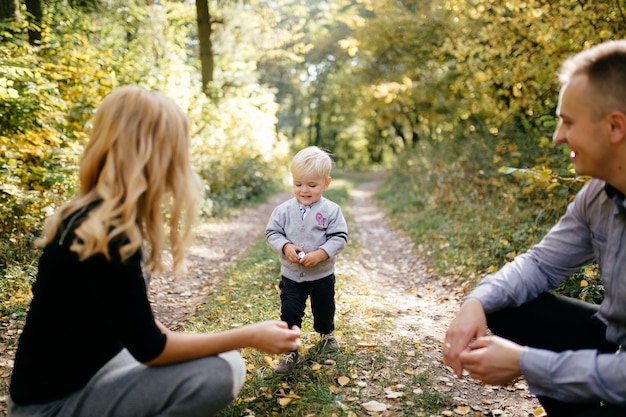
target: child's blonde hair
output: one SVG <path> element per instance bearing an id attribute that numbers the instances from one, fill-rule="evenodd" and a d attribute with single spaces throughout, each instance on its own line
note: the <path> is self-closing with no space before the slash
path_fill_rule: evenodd
<path id="1" fill-rule="evenodd" d="M 188 119 L 185 113 L 172 101 L 164 95 L 133 86 L 125 86 L 116 90 L 103 100 L 96 111 L 91 134 L 80 164 L 80 193 L 76 198 L 62 206 L 46 224 L 45 238 L 40 241 L 40 245 L 51 243 L 61 223 L 68 215 L 96 201 L 101 201 L 76 231 L 76 238 L 71 247 L 82 260 L 101 252 L 109 259 L 108 244 L 115 236 L 124 235 L 129 240 L 119 250 L 120 259 L 126 260 L 146 243 L 150 251 L 144 266 L 150 273 L 163 270 L 162 251 L 165 245 L 164 207 L 168 212 L 170 250 L 173 256 L 174 270 L 181 270 L 184 256 L 184 244 L 188 241 L 196 215 L 195 206 L 203 194 L 201 181 L 190 165 L 188 150 L 190 141 Z"/>
<path id="2" fill-rule="evenodd" d="M 333 161 L 329 153 L 316 146 L 309 146 L 299 151 L 292 160 L 291 167 L 291 172 L 293 176 L 313 175 L 325 179 L 330 177 Z"/>

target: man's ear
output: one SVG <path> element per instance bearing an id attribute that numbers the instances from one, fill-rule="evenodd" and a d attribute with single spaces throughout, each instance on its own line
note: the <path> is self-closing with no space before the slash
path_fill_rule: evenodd
<path id="1" fill-rule="evenodd" d="M 609 114 L 609 120 L 611 128 L 610 140 L 612 144 L 618 144 L 626 140 L 626 114 L 619 111 L 615 111 Z"/>

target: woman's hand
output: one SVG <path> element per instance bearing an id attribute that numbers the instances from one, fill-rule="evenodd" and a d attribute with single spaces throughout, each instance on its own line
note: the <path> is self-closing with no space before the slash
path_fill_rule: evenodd
<path id="1" fill-rule="evenodd" d="M 301 345 L 300 330 L 296 325 L 289 329 L 287 323 L 276 320 L 272 320 L 251 324 L 247 326 L 251 335 L 250 346 L 260 351 L 272 354 L 276 354 L 300 349 Z"/>
<path id="2" fill-rule="evenodd" d="M 296 350 L 301 347 L 300 330 L 296 325 L 289 329 L 287 323 L 276 320 L 255 323 L 216 333 L 190 333 L 172 332 L 157 322 L 157 324 L 167 336 L 165 348 L 158 357 L 144 363 L 150 366 L 181 362 L 238 349 L 249 347 L 271 354 L 276 354 Z"/>

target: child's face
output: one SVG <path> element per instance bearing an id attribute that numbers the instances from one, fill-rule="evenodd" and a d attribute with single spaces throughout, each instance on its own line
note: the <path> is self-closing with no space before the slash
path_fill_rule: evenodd
<path id="1" fill-rule="evenodd" d="M 328 187 L 331 181 L 331 177 L 321 177 L 314 175 L 303 175 L 301 176 L 293 176 L 293 187 L 294 195 L 301 204 L 307 206 L 319 201 L 323 193 Z"/>

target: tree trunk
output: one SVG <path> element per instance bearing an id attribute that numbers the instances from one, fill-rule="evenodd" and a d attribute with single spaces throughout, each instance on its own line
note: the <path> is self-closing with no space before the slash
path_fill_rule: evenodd
<path id="1" fill-rule="evenodd" d="M 18 35 L 19 33 L 16 23 L 19 19 L 19 4 L 18 0 L 0 0 L 0 23 L 4 26 L 2 28 L 13 35 L 0 36 L 0 42 L 11 42 L 14 36 Z"/>
<path id="2" fill-rule="evenodd" d="M 196 0 L 198 37 L 199 41 L 199 49 L 201 65 L 202 84 L 203 92 L 207 94 L 209 84 L 213 81 L 214 65 L 214 59 L 212 41 L 211 37 L 212 33 L 212 23 L 209 8 L 208 0 Z"/>
<path id="3" fill-rule="evenodd" d="M 42 10 L 41 4 L 41 0 L 26 0 L 25 3 L 28 14 L 27 19 L 29 23 L 28 32 L 28 36 L 30 45 L 35 46 L 39 46 L 41 41 Z"/>
<path id="4" fill-rule="evenodd" d="M 0 20 L 4 21 L 11 20 L 16 20 L 18 16 L 19 9 L 18 0 L 0 0 Z"/>

